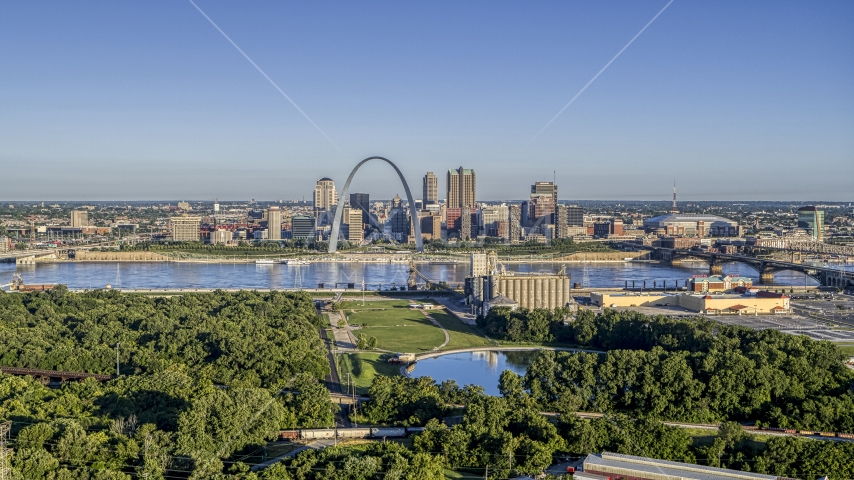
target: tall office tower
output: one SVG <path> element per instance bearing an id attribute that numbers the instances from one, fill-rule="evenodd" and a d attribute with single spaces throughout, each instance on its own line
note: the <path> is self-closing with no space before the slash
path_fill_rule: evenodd
<path id="1" fill-rule="evenodd" d="M 348 227 L 347 240 L 351 243 L 361 244 L 364 237 L 363 220 L 362 211 L 358 208 L 346 208 L 343 213 L 343 219 Z"/>
<path id="2" fill-rule="evenodd" d="M 460 174 L 460 206 L 474 208 L 476 207 L 476 177 L 473 169 L 463 169 L 461 166 L 459 170 Z"/>
<path id="3" fill-rule="evenodd" d="M 189 216 L 185 214 L 185 215 L 170 218 L 172 234 L 170 238 L 174 241 L 199 241 L 200 235 L 200 229 L 201 217 L 195 216 Z"/>
<path id="4" fill-rule="evenodd" d="M 369 194 L 365 193 L 352 193 L 350 196 L 350 206 L 352 209 L 356 209 L 362 212 L 362 223 L 366 225 L 371 223 L 370 220 L 370 203 Z"/>
<path id="5" fill-rule="evenodd" d="M 218 201 L 218 199 L 215 199 L 213 206 L 214 213 L 219 213 L 220 209 L 220 205 Z"/>
<path id="6" fill-rule="evenodd" d="M 460 208 L 459 191 L 460 190 L 459 183 L 459 173 L 455 170 L 448 170 L 446 178 L 446 200 L 445 204 L 446 208 Z"/>
<path id="7" fill-rule="evenodd" d="M 568 218 L 567 205 L 557 205 L 555 209 L 555 238 L 561 239 L 567 237 Z"/>
<path id="8" fill-rule="evenodd" d="M 819 210 L 814 206 L 806 206 L 798 209 L 798 219 L 797 226 L 806 230 L 813 238 L 816 242 L 823 242 L 823 234 L 824 212 L 823 210 Z"/>
<path id="9" fill-rule="evenodd" d="M 536 182 L 531 187 L 531 193 L 529 207 L 529 217 L 532 222 L 550 224 L 554 223 L 553 215 L 557 204 L 557 197 L 558 187 L 552 182 Z"/>
<path id="10" fill-rule="evenodd" d="M 270 206 L 267 212 L 268 234 L 268 240 L 280 240 L 282 237 L 281 233 L 282 227 L 282 210 L 277 206 Z"/>
<path id="11" fill-rule="evenodd" d="M 314 205 L 315 213 L 321 210 L 331 210 L 338 202 L 338 194 L 335 188 L 334 181 L 328 177 L 324 177 L 317 181 L 314 194 Z"/>
<path id="12" fill-rule="evenodd" d="M 576 205 L 567 206 L 567 226 L 584 226 L 584 212 L 582 208 Z"/>
<path id="13" fill-rule="evenodd" d="M 392 233 L 396 234 L 409 235 L 410 229 L 410 220 L 408 217 L 406 209 L 399 207 L 393 207 L 389 213 L 389 219 L 391 226 Z"/>
<path id="14" fill-rule="evenodd" d="M 529 201 L 523 201 L 520 206 L 520 222 L 521 226 L 526 228 L 530 226 L 529 211 Z"/>
<path id="15" fill-rule="evenodd" d="M 446 208 L 472 207 L 476 207 L 476 176 L 474 170 L 460 167 L 458 170 L 449 170 L 447 174 L 447 185 Z"/>
<path id="16" fill-rule="evenodd" d="M 472 218 L 472 214 L 471 209 L 467 207 L 461 208 L 460 225 L 460 240 L 466 241 L 472 239 L 472 224 L 473 226 Z M 475 228 L 478 223 L 474 222 Z"/>
<path id="17" fill-rule="evenodd" d="M 423 179 L 423 205 L 438 204 L 438 179 L 433 172 L 427 172 Z"/>
<path id="18" fill-rule="evenodd" d="M 71 226 L 72 228 L 87 226 L 88 224 L 88 211 L 84 210 L 72 210 L 71 215 Z"/>

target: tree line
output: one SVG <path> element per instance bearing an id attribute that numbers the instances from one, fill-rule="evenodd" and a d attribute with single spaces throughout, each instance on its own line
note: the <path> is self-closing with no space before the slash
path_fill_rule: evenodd
<path id="1" fill-rule="evenodd" d="M 0 363 L 11 366 L 97 373 L 113 373 L 116 340 L 120 340 L 122 376 L 103 383 L 90 378 L 51 389 L 28 377 L 0 375 L 0 420 L 12 420 L 13 472 L 21 479 L 51 479 L 208 478 L 243 469 L 237 459 L 275 439 L 281 429 L 331 426 L 336 408 L 320 380 L 329 371 L 318 329 L 321 323 L 310 296 L 304 293 L 217 292 L 156 299 L 106 290 L 75 294 L 60 287 L 51 291 L 25 294 L 0 294 Z"/>
<path id="2" fill-rule="evenodd" d="M 604 451 L 798 478 L 815 478 L 826 475 L 833 479 L 854 478 L 854 444 L 810 440 L 791 437 L 760 438 L 746 433 L 737 422 L 723 422 L 718 431 L 694 437 L 688 430 L 663 424 L 661 420 L 648 417 L 634 418 L 624 413 L 612 413 L 596 419 L 584 419 L 569 411 L 550 418 L 542 414 L 541 407 L 525 386 L 525 378 L 509 370 L 502 373 L 499 382 L 500 397 L 485 396 L 481 387 L 471 386 L 460 387 L 452 380 L 438 384 L 428 377 L 377 377 L 370 388 L 371 399 L 354 418 L 361 422 L 408 426 L 424 425 L 426 430 L 413 439 L 414 452 L 439 456 L 445 468 L 468 471 L 480 477 L 489 471 L 490 478 L 507 478 L 514 474 L 537 474 L 562 458 L 583 456 Z M 316 477 L 302 476 L 291 470 L 283 470 L 280 479 L 310 479 Z M 377 478 L 369 476 L 342 477 L 362 479 Z"/>
<path id="3" fill-rule="evenodd" d="M 224 385 L 275 386 L 302 372 L 322 379 L 329 371 L 325 348 L 317 329 L 325 324 L 317 314 L 311 296 L 304 292 L 237 292 L 191 293 L 168 297 L 151 297 L 106 290 L 71 293 L 61 286 L 47 292 L 22 294 L 0 293 L 0 365 L 16 367 L 105 374 L 115 374 L 117 342 L 122 375 L 159 372 L 176 364 L 188 365 L 196 375 Z"/>
<path id="4" fill-rule="evenodd" d="M 843 365 L 844 353 L 833 343 L 769 329 L 760 331 L 698 318 L 680 319 L 609 310 L 597 315 L 582 310 L 572 322 L 563 322 L 561 315 L 538 309 L 513 311 L 506 308 L 494 308 L 478 323 L 488 333 L 507 340 L 555 341 L 607 351 L 604 355 L 591 353 L 543 352 L 529 368 L 525 377 L 525 386 L 542 409 L 553 411 L 623 412 L 631 415 L 690 422 L 743 421 L 774 427 L 854 432 L 854 373 Z"/>
<path id="5" fill-rule="evenodd" d="M 15 478 L 57 480 L 73 479 L 188 478 L 212 478 L 237 465 L 243 454 L 257 450 L 276 438 L 280 429 L 325 427 L 332 424 L 335 406 L 331 402 L 328 390 L 311 375 L 298 373 L 282 391 L 256 387 L 218 387 L 208 379 L 199 379 L 183 364 L 160 372 L 123 377 L 103 383 L 90 379 L 77 383 L 68 383 L 57 389 L 50 389 L 32 378 L 0 375 L 0 419 L 12 420 L 12 466 Z"/>

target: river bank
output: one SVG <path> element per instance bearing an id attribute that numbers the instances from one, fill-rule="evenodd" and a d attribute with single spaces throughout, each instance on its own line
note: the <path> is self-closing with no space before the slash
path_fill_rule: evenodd
<path id="1" fill-rule="evenodd" d="M 139 289 L 300 289 L 321 287 L 325 290 L 340 288 L 360 290 L 363 282 L 367 291 L 387 290 L 391 287 L 408 285 L 410 272 L 408 263 L 392 262 L 316 261 L 308 265 L 292 266 L 281 264 L 257 264 L 245 262 L 141 261 L 67 261 L 38 263 L 33 265 L 0 264 L 0 285 L 12 280 L 13 273 L 20 275 L 26 284 L 64 284 L 73 289 L 104 288 L 108 283 L 114 288 Z M 671 265 L 647 261 L 605 262 L 568 262 L 564 260 L 551 262 L 504 263 L 507 271 L 526 273 L 553 273 L 563 267 L 573 282 L 593 289 L 610 288 L 623 288 L 627 285 L 648 286 L 682 284 L 694 275 L 708 274 L 709 266 L 703 263 Z M 469 271 L 469 262 L 427 262 L 417 264 L 418 272 L 435 282 L 443 281 L 456 288 L 461 288 Z M 817 285 L 816 281 L 792 270 L 775 273 L 774 284 L 794 286 Z M 726 264 L 724 272 L 751 278 L 758 284 L 758 273 L 746 264 Z"/>
<path id="2" fill-rule="evenodd" d="M 446 255 L 417 254 L 414 258 L 407 253 L 376 254 L 346 253 L 334 255 L 325 254 L 309 255 L 236 255 L 232 256 L 222 255 L 209 255 L 180 252 L 171 252 L 163 253 L 148 251 L 93 251 L 81 250 L 76 252 L 74 258 L 64 258 L 53 253 L 21 259 L 20 264 L 63 263 L 157 263 L 164 262 L 218 264 L 254 264 L 258 259 L 285 260 L 305 260 L 315 263 L 409 263 L 410 259 L 416 264 L 468 264 L 470 260 L 468 254 Z M 510 264 L 545 263 L 620 263 L 630 261 L 650 261 L 648 252 L 611 252 L 577 253 L 568 255 L 548 257 L 522 256 L 499 256 L 499 262 Z"/>

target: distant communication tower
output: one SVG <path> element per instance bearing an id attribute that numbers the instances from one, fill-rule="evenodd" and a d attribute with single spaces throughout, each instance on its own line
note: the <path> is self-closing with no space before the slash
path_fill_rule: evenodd
<path id="1" fill-rule="evenodd" d="M 11 421 L 0 423 L 0 480 L 12 480 L 12 474 L 10 461 L 11 457 L 11 449 L 7 448 L 12 424 Z"/>
<path id="2" fill-rule="evenodd" d="M 676 194 L 676 182 L 674 179 L 673 192 L 673 198 L 672 202 L 671 213 L 675 214 L 678 213 L 677 203 Z"/>

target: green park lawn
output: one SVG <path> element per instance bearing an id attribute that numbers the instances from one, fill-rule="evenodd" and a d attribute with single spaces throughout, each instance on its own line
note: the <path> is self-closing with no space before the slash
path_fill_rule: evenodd
<path id="1" fill-rule="evenodd" d="M 408 309 L 410 302 L 404 299 L 398 300 L 376 300 L 372 301 L 370 300 L 366 301 L 363 307 L 362 302 L 359 298 L 352 300 L 348 300 L 342 301 L 342 309 L 348 310 L 353 309 L 359 310 L 364 309 L 379 309 L 384 308 L 388 309 L 393 308 Z"/>
<path id="2" fill-rule="evenodd" d="M 383 301 L 374 303 L 385 306 L 350 308 L 344 309 L 349 324 L 364 326 L 360 330 L 353 331 L 354 335 L 364 334 L 368 337 L 376 337 L 378 342 L 377 348 L 396 352 L 417 353 L 431 350 L 444 343 L 444 333 L 419 311 L 408 308 L 408 302 L 392 301 Z"/>
<path id="3" fill-rule="evenodd" d="M 854 356 L 854 344 L 850 343 L 845 344 L 845 343 L 841 344 L 837 344 L 844 354 L 851 356 Z"/>
<path id="4" fill-rule="evenodd" d="M 416 353 L 430 351 L 444 343 L 444 334 L 420 311 L 409 308 L 409 302 L 404 300 L 381 300 L 367 303 L 363 308 L 360 301 L 344 301 L 343 310 L 349 324 L 363 326 L 363 328 L 353 332 L 355 336 L 362 333 L 369 337 L 376 337 L 379 349 L 397 352 Z M 489 346 L 493 344 L 475 330 L 444 310 L 433 310 L 426 312 L 449 332 L 450 342 L 442 349 L 456 349 Z"/>
<path id="5" fill-rule="evenodd" d="M 349 309 L 344 310 L 348 323 L 352 325 L 366 325 L 369 327 L 388 327 L 406 325 L 434 325 L 421 312 L 417 310 L 398 308 L 384 308 L 386 309 L 363 310 L 355 310 L 354 312 Z"/>
<path id="6" fill-rule="evenodd" d="M 367 337 L 377 337 L 377 348 L 400 353 L 418 353 L 430 351 L 444 343 L 445 338 L 442 330 L 431 324 L 429 325 L 383 326 L 362 328 L 353 332 L 355 336 L 363 332 Z"/>
<path id="7" fill-rule="evenodd" d="M 442 350 L 491 346 L 494 345 L 488 340 L 476 332 L 473 328 L 459 320 L 451 314 L 443 310 L 437 310 L 433 311 L 428 311 L 429 315 L 441 324 L 449 332 L 450 340 L 449 344 Z"/>
<path id="8" fill-rule="evenodd" d="M 380 360 L 381 353 L 355 353 L 345 354 L 336 354 L 336 359 L 339 376 L 343 390 L 347 390 L 348 374 L 349 372 L 355 385 L 357 394 L 366 394 L 375 376 L 380 375 L 390 376 L 399 375 L 400 371 L 400 365 L 392 365 Z"/>

